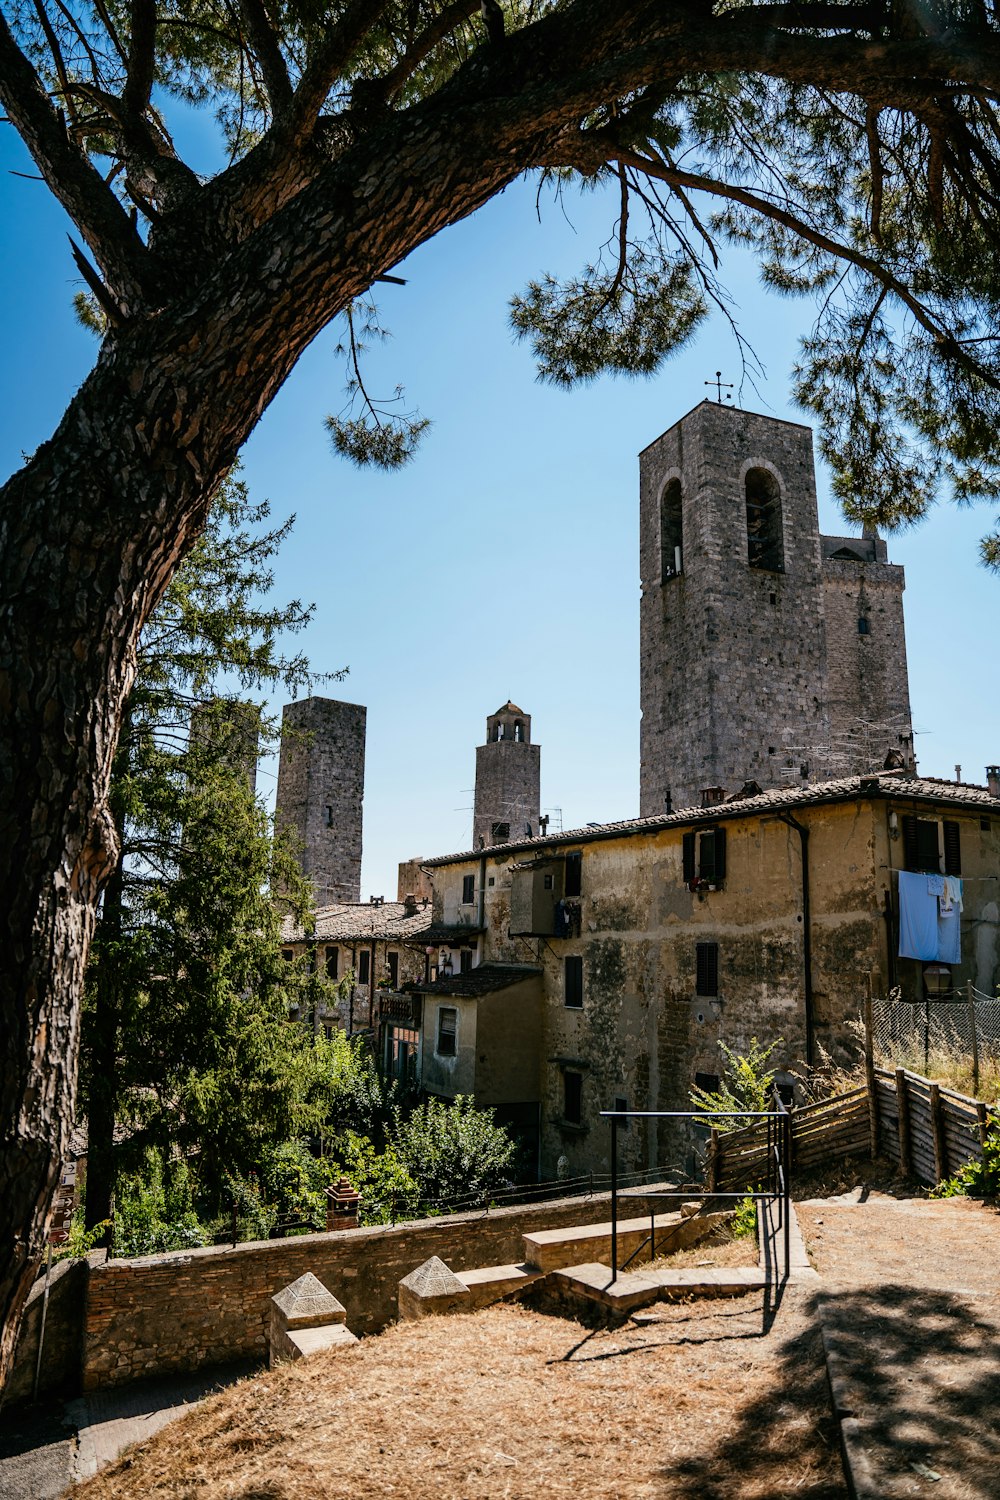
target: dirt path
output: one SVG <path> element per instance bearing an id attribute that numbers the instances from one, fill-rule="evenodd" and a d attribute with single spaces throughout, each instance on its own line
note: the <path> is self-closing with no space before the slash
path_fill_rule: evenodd
<path id="1" fill-rule="evenodd" d="M 831 1330 L 847 1383 L 846 1401 L 859 1423 L 877 1494 L 886 1500 L 927 1494 L 938 1500 L 995 1500 L 1000 1491 L 1000 1292 L 1000 1214 L 966 1200 L 900 1200 L 875 1194 L 863 1202 L 819 1200 L 797 1205 L 798 1219 L 810 1253 L 821 1276 L 822 1317 Z"/>

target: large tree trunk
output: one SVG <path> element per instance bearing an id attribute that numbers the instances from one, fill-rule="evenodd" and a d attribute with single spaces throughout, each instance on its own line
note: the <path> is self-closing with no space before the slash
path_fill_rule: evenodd
<path id="1" fill-rule="evenodd" d="M 120 715 L 132 681 L 137 636 L 172 572 L 197 535 L 217 486 L 303 349 L 333 316 L 413 247 L 472 211 L 529 165 L 530 144 L 484 152 L 471 169 L 461 127 L 441 121 L 423 137 L 412 127 L 388 169 L 375 142 L 368 171 L 344 167 L 344 190 L 329 182 L 303 190 L 262 233 L 268 241 L 238 248 L 215 278 L 200 265 L 190 299 L 111 338 L 52 439 L 0 491 L 0 948 L 0 1108 L 6 1132 L 0 1164 L 0 1228 L 7 1250 L 0 1262 L 0 1383 L 9 1369 L 22 1307 L 42 1251 L 48 1209 L 73 1125 L 81 983 L 99 895 L 118 855 L 106 798 Z"/>

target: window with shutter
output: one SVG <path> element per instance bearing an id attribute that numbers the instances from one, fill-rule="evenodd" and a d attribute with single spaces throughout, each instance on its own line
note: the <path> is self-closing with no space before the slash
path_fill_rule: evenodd
<path id="1" fill-rule="evenodd" d="M 339 949 L 335 946 L 328 946 L 325 951 L 325 964 L 327 977 L 332 980 L 338 979 L 339 961 Z"/>
<path id="2" fill-rule="evenodd" d="M 960 825 L 956 822 L 945 820 L 943 824 L 944 864 L 944 873 L 949 875 L 960 876 L 961 870 Z"/>
<path id="3" fill-rule="evenodd" d="M 690 884 L 696 879 L 695 860 L 695 847 L 696 833 L 688 832 L 683 835 L 683 879 L 686 884 Z"/>
<path id="4" fill-rule="evenodd" d="M 697 943 L 696 948 L 696 992 L 698 996 L 715 997 L 718 993 L 718 969 L 719 947 L 718 943 Z"/>
<path id="5" fill-rule="evenodd" d="M 569 897 L 580 897 L 582 889 L 582 853 L 575 852 L 566 855 L 564 878 L 564 896 Z"/>
<path id="6" fill-rule="evenodd" d="M 902 820 L 903 830 L 904 862 L 907 870 L 917 872 L 940 873 L 941 867 L 939 824 L 937 820 L 920 819 L 913 815 L 904 815 Z"/>
<path id="7" fill-rule="evenodd" d="M 564 961 L 564 1006 L 571 1008 L 583 1008 L 583 960 L 581 956 L 567 956 Z"/>
<path id="8" fill-rule="evenodd" d="M 474 904 L 475 896 L 475 878 L 474 874 L 470 874 L 463 877 L 462 896 L 462 904 L 468 905 Z"/>
<path id="9" fill-rule="evenodd" d="M 442 1007 L 438 1012 L 437 1044 L 436 1049 L 439 1056 L 451 1057 L 456 1055 L 457 1047 L 457 1009 Z"/>
<path id="10" fill-rule="evenodd" d="M 368 985 L 370 977 L 370 963 L 371 955 L 369 950 L 365 949 L 359 953 L 358 982 L 361 985 Z"/>

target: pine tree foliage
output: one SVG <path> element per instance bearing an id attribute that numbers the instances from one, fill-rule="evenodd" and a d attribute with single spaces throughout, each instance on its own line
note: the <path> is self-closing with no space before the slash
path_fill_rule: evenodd
<path id="1" fill-rule="evenodd" d="M 238 694 L 280 682 L 294 692 L 311 681 L 305 656 L 281 650 L 284 638 L 303 629 L 312 613 L 297 600 L 277 606 L 266 599 L 273 582 L 270 563 L 293 521 L 268 529 L 268 506 L 252 503 L 241 480 L 224 485 L 203 536 L 175 576 L 141 638 L 137 673 L 115 759 L 110 798 L 122 851 L 121 865 L 106 892 L 87 976 L 82 1033 L 82 1108 L 89 1120 L 88 1223 L 105 1220 L 115 1180 L 124 1172 L 138 1173 L 152 1152 L 160 1159 L 196 1154 L 201 1190 L 217 1191 L 232 1170 L 249 1170 L 267 1143 L 283 1139 L 320 1112 L 307 1106 L 322 1060 L 306 1052 L 302 1030 L 288 1025 L 289 1007 L 315 1004 L 316 978 L 281 959 L 280 917 L 269 892 L 277 879 L 307 917 L 309 896 L 291 851 L 274 842 L 269 819 L 250 786 L 260 732 L 269 732 L 259 707 Z"/>

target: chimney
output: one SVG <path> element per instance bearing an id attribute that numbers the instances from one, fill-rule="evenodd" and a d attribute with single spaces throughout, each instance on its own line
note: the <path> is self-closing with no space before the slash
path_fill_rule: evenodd
<path id="1" fill-rule="evenodd" d="M 549 814 L 539 816 L 539 832 L 541 837 L 546 837 L 549 821 Z"/>
<path id="2" fill-rule="evenodd" d="M 410 917 L 416 914 L 417 910 L 417 901 L 414 893 L 411 891 L 404 894 L 404 905 L 406 917 Z"/>
<path id="3" fill-rule="evenodd" d="M 723 802 L 725 794 L 724 788 L 720 787 L 710 787 L 702 790 L 701 795 L 701 804 L 702 808 L 708 808 L 719 804 Z"/>
<path id="4" fill-rule="evenodd" d="M 986 766 L 987 783 L 990 795 L 996 798 L 1000 798 L 1000 766 Z"/>

